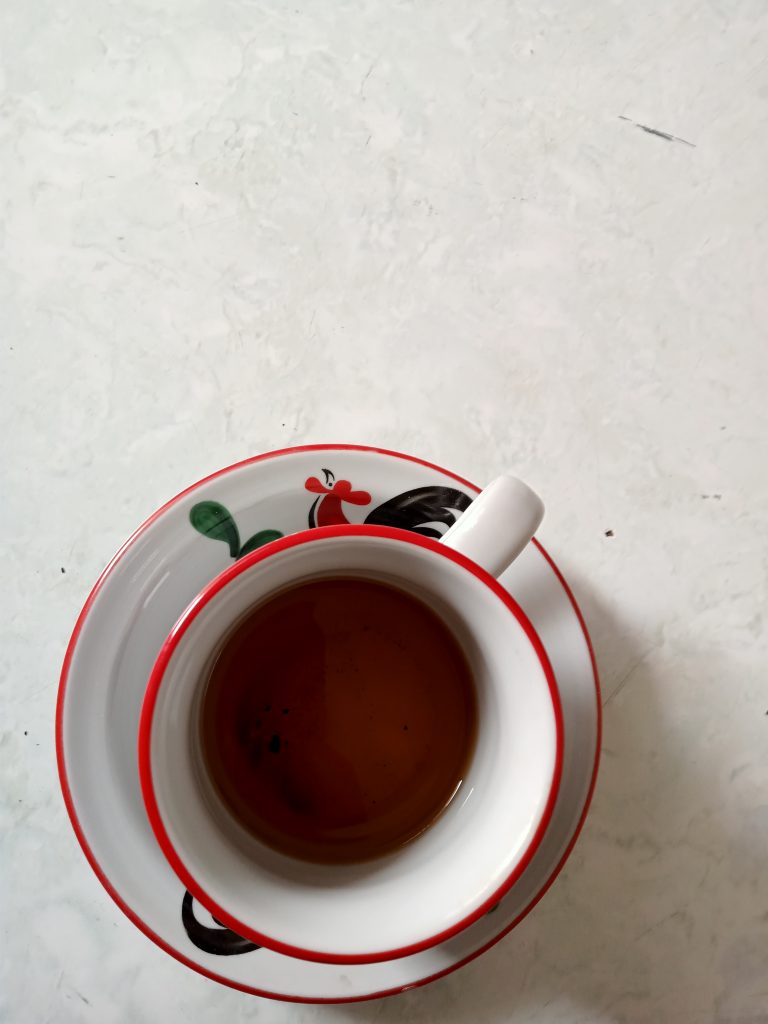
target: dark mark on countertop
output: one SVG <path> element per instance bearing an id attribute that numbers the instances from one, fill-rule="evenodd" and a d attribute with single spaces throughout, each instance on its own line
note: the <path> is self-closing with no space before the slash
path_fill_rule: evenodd
<path id="1" fill-rule="evenodd" d="M 370 65 L 366 73 L 363 77 L 359 87 L 359 94 L 362 99 L 365 100 L 365 86 L 376 66 L 378 61 L 377 57 Z"/>
<path id="2" fill-rule="evenodd" d="M 66 571 L 64 567 L 61 567 L 60 572 L 61 570 L 61 574 L 65 574 Z"/>
<path id="3" fill-rule="evenodd" d="M 615 532 L 611 529 L 607 529 L 609 530 L 604 531 L 604 536 L 607 537 L 613 537 Z"/>
<path id="4" fill-rule="evenodd" d="M 702 494 L 700 499 L 705 500 L 712 499 L 718 501 L 722 500 L 722 494 L 718 493 L 714 493 L 712 494 Z"/>
<path id="5" fill-rule="evenodd" d="M 632 124 L 646 133 L 650 134 L 663 139 L 669 142 L 677 142 L 692 148 L 696 148 L 696 144 L 670 133 L 659 130 L 635 121 L 630 118 L 623 115 L 618 115 L 619 119 Z"/>

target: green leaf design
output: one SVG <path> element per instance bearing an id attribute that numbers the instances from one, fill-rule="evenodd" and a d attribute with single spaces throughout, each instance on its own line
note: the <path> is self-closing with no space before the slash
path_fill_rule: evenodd
<path id="1" fill-rule="evenodd" d="M 237 558 L 240 551 L 240 539 L 238 530 L 234 520 L 227 508 L 215 501 L 204 501 L 194 505 L 191 509 L 189 515 L 192 526 L 200 533 L 212 539 L 222 541 L 228 544 L 230 552 L 232 558 Z"/>
<path id="2" fill-rule="evenodd" d="M 258 532 L 249 538 L 243 545 L 239 552 L 239 558 L 262 546 L 283 536 L 282 532 L 272 529 L 266 529 Z"/>

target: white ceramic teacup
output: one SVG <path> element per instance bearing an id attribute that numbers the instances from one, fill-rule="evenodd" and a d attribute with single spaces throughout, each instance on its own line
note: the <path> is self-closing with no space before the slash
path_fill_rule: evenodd
<path id="1" fill-rule="evenodd" d="M 544 513 L 539 498 L 513 476 L 494 480 L 440 541 L 390 528 L 352 525 L 322 528 L 282 538 L 246 556 L 219 575 L 186 609 L 164 644 L 151 677 L 142 710 L 139 734 L 140 779 L 150 821 L 167 859 L 187 888 L 219 921 L 246 938 L 286 954 L 324 962 L 359 963 L 399 958 L 443 941 L 492 908 L 524 870 L 545 832 L 558 791 L 562 756 L 562 730 L 558 693 L 545 651 L 523 612 L 495 579 L 529 542 Z M 429 829 L 393 853 L 359 865 L 313 864 L 291 858 L 260 843 L 231 816 L 204 771 L 200 746 L 199 712 L 207 675 L 224 638 L 249 610 L 288 586 L 309 578 L 356 575 L 388 582 L 419 597 L 440 614 L 464 649 L 477 691 L 478 727 L 474 755 L 458 793 Z"/>

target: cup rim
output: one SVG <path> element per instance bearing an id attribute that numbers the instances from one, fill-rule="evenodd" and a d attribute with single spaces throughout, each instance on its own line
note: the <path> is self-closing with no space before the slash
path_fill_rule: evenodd
<path id="1" fill-rule="evenodd" d="M 534 627 L 520 606 L 492 575 L 463 554 L 434 539 L 397 528 L 362 524 L 345 524 L 304 530 L 275 540 L 251 552 L 227 567 L 205 586 L 184 610 L 163 642 L 150 675 L 141 708 L 138 733 L 138 772 L 141 791 L 150 825 L 166 860 L 188 890 L 220 922 L 242 937 L 273 951 L 299 959 L 334 964 L 365 964 L 397 959 L 418 953 L 443 942 L 462 931 L 494 907 L 522 875 L 542 841 L 552 817 L 561 782 L 564 751 L 564 733 L 561 703 L 554 673 L 543 645 Z M 513 615 L 532 647 L 543 672 L 552 706 L 555 729 L 555 748 L 552 774 L 546 800 L 538 823 L 519 859 L 503 881 L 483 903 L 446 929 L 408 945 L 389 950 L 348 954 L 307 949 L 270 937 L 241 921 L 212 899 L 186 866 L 166 830 L 155 793 L 151 752 L 152 727 L 157 700 L 169 664 L 180 642 L 201 611 L 226 587 L 246 571 L 275 554 L 316 541 L 350 536 L 380 538 L 414 545 L 448 558 L 483 582 Z"/>

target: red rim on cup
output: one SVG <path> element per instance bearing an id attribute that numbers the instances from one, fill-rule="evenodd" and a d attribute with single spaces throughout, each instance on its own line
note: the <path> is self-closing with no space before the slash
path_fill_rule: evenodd
<path id="1" fill-rule="evenodd" d="M 149 820 L 166 859 L 189 891 L 223 924 L 245 938 L 273 950 L 297 958 L 335 964 L 365 964 L 401 958 L 434 946 L 459 933 L 494 907 L 527 868 L 551 821 L 561 777 L 563 756 L 563 729 L 560 702 L 554 675 L 542 643 L 524 612 L 497 580 L 460 552 L 428 538 L 388 527 L 351 525 L 320 528 L 278 539 L 240 559 L 214 579 L 188 606 L 164 643 L 151 675 L 142 707 L 139 730 L 139 776 Z M 213 636 L 213 622 L 225 591 L 227 598 L 241 588 L 240 611 L 261 598 L 250 596 L 252 582 L 274 570 L 276 578 L 264 583 L 262 598 L 275 590 L 280 565 L 297 558 L 302 564 L 312 555 L 311 570 L 332 566 L 340 553 L 350 551 L 350 559 L 410 559 L 411 571 L 421 563 L 435 567 L 436 578 L 446 577 L 442 587 L 466 588 L 467 603 L 487 600 L 487 610 L 498 609 L 498 624 L 504 615 L 507 631 L 525 639 L 525 646 L 537 671 L 537 691 L 529 696 L 539 717 L 544 698 L 553 727 L 551 751 L 531 768 L 536 778 L 536 765 L 546 765 L 547 780 L 529 800 L 537 808 L 524 842 L 515 850 L 502 879 L 448 924 L 412 941 L 394 943 L 384 948 L 327 949 L 280 937 L 260 930 L 255 910 L 241 917 L 232 898 L 224 905 L 199 868 L 205 859 L 189 863 L 196 855 L 189 840 L 196 832 L 194 801 L 184 805 L 191 815 L 189 826 L 178 816 L 170 829 L 167 817 L 173 806 L 167 799 L 169 779 L 164 779 L 159 793 L 153 734 L 156 713 L 163 688 L 182 685 L 173 676 L 177 659 L 193 647 L 196 632 Z M 502 799 L 498 756 L 487 776 L 495 781 L 494 799 Z M 509 684 L 512 691 L 517 685 L 517 698 L 504 691 L 501 700 L 523 699 L 524 684 Z M 519 736 L 520 744 L 530 742 L 529 759 L 537 737 Z M 489 830 L 489 835 L 500 844 L 504 829 Z M 458 887 L 463 876 L 458 867 L 452 883 Z M 179 842 L 179 828 L 189 828 L 189 834 Z M 334 916 L 343 919 L 343 907 L 338 905 Z M 416 886 L 420 876 L 414 868 L 412 885 Z M 224 863 L 218 856 L 206 862 Z M 406 898 L 409 914 L 414 905 Z M 511 818 L 514 809 L 507 803 Z M 176 841 L 170 837 L 175 827 Z"/>

